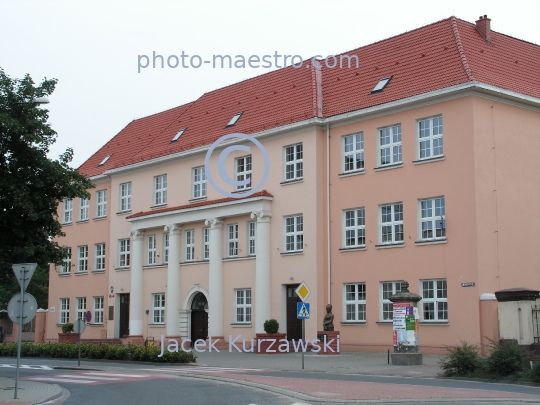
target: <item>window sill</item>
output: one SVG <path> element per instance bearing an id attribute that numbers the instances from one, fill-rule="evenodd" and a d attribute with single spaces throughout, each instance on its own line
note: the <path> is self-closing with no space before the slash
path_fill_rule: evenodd
<path id="1" fill-rule="evenodd" d="M 78 272 L 74 272 L 75 277 L 76 276 L 81 275 L 87 275 L 88 273 L 88 271 L 76 271 Z"/>
<path id="2" fill-rule="evenodd" d="M 57 327 L 61 327 L 65 324 L 61 323 L 57 323 L 56 325 Z"/>
<path id="3" fill-rule="evenodd" d="M 73 224 L 73 222 L 69 222 L 65 223 L 62 223 L 62 226 L 72 226 Z"/>
<path id="4" fill-rule="evenodd" d="M 208 263 L 209 263 L 209 260 L 201 260 L 199 261 L 180 262 L 179 264 L 180 266 L 195 265 L 203 264 Z"/>
<path id="5" fill-rule="evenodd" d="M 102 327 L 105 325 L 102 323 L 88 323 L 85 325 L 92 327 Z"/>
<path id="6" fill-rule="evenodd" d="M 232 322 L 231 327 L 236 328 L 251 328 L 252 326 L 252 324 L 250 323 L 233 323 Z"/>
<path id="7" fill-rule="evenodd" d="M 341 248 L 338 250 L 342 253 L 344 252 L 359 251 L 363 251 L 367 250 L 367 247 L 365 246 L 356 246 L 358 247 L 353 247 Z"/>
<path id="8" fill-rule="evenodd" d="M 280 185 L 284 186 L 285 185 L 293 184 L 297 183 L 301 183 L 305 180 L 303 178 L 299 178 L 297 179 L 287 180 L 280 183 Z"/>
<path id="9" fill-rule="evenodd" d="M 424 326 L 449 326 L 449 322 L 445 321 L 444 322 L 438 321 L 432 321 L 434 322 L 428 321 L 423 321 L 419 322 L 419 325 Z"/>
<path id="10" fill-rule="evenodd" d="M 193 203 L 207 200 L 207 197 L 205 196 L 203 197 L 193 198 L 188 200 L 189 203 Z"/>
<path id="11" fill-rule="evenodd" d="M 282 256 L 289 256 L 298 255 L 302 255 L 305 253 L 302 251 L 293 251 L 291 252 L 283 252 L 279 254 Z"/>
<path id="12" fill-rule="evenodd" d="M 93 270 L 95 271 L 91 271 L 91 273 L 98 274 L 104 274 L 105 272 L 105 270 Z"/>
<path id="13" fill-rule="evenodd" d="M 103 217 L 98 217 L 91 219 L 94 221 L 98 221 L 107 219 L 107 216 L 101 216 Z"/>
<path id="14" fill-rule="evenodd" d="M 165 324 L 148 324 L 148 327 L 151 328 L 164 328 L 165 326 Z"/>
<path id="15" fill-rule="evenodd" d="M 150 210 L 157 209 L 163 208 L 167 206 L 167 203 L 162 204 L 150 206 Z"/>
<path id="16" fill-rule="evenodd" d="M 242 257 L 236 257 L 224 258 L 221 260 L 225 262 L 228 261 L 238 261 L 254 259 L 257 257 L 255 256 L 246 256 Z"/>
<path id="17" fill-rule="evenodd" d="M 253 188 L 250 187 L 248 188 L 240 189 L 232 191 L 233 194 L 239 193 L 243 193 L 247 191 L 249 191 Z"/>
<path id="18" fill-rule="evenodd" d="M 340 324 L 343 326 L 363 326 L 367 325 L 367 321 L 351 321 L 349 322 L 341 322 Z"/>
<path id="19" fill-rule="evenodd" d="M 401 243 L 391 243 L 385 244 L 375 245 L 376 249 L 381 249 L 398 248 L 403 248 L 405 247 L 405 243 L 403 242 Z"/>
<path id="20" fill-rule="evenodd" d="M 382 171 L 394 169 L 403 167 L 403 163 L 396 163 L 398 164 L 393 164 L 381 166 L 374 168 L 375 171 Z"/>
<path id="21" fill-rule="evenodd" d="M 415 244 L 417 246 L 433 245 L 440 244 L 445 244 L 447 243 L 447 239 L 445 238 L 443 239 L 424 240 L 416 241 Z"/>
<path id="22" fill-rule="evenodd" d="M 416 165 L 424 164 L 429 163 L 446 160 L 444 154 L 443 156 L 433 157 L 434 158 L 429 158 L 413 161 L 413 164 Z"/>
<path id="23" fill-rule="evenodd" d="M 71 276 L 71 272 L 66 272 L 64 273 L 58 273 L 59 278 L 60 277 L 64 277 Z"/>
<path id="24" fill-rule="evenodd" d="M 146 265 L 141 267 L 144 269 L 151 269 L 155 268 L 168 267 L 168 265 L 166 264 L 156 264 L 154 265 Z"/>
<path id="25" fill-rule="evenodd" d="M 365 169 L 358 169 L 360 170 L 351 171 L 338 174 L 338 177 L 341 178 L 348 177 L 352 176 L 365 174 Z"/>
<path id="26" fill-rule="evenodd" d="M 376 324 L 381 325 L 393 325 L 393 321 L 391 320 L 387 321 L 380 321 L 376 322 Z"/>
<path id="27" fill-rule="evenodd" d="M 130 269 L 130 267 L 116 267 L 115 270 L 118 271 L 129 271 Z"/>
<path id="28" fill-rule="evenodd" d="M 76 222 L 78 224 L 87 223 L 90 221 L 87 219 L 85 220 L 80 220 Z"/>
<path id="29" fill-rule="evenodd" d="M 125 211 L 121 211 L 116 213 L 116 215 L 126 215 L 131 213 L 132 211 L 133 210 L 129 210 Z"/>

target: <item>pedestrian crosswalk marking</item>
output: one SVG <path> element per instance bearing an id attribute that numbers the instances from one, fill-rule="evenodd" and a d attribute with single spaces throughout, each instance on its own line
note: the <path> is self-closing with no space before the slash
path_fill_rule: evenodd
<path id="1" fill-rule="evenodd" d="M 30 379 L 28 380 L 45 381 L 56 382 L 73 383 L 82 384 L 95 383 L 98 381 L 92 380 L 77 380 L 65 378 L 45 377 L 32 377 L 27 379 Z"/>
<path id="2" fill-rule="evenodd" d="M 20 365 L 20 368 L 23 369 L 42 370 L 52 370 L 52 367 L 41 365 Z M 16 364 L 0 364 L 0 367 L 11 368 L 16 368 Z"/>

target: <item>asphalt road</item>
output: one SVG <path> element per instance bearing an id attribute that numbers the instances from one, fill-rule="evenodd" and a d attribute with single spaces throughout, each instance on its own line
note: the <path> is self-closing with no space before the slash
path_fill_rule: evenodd
<path id="1" fill-rule="evenodd" d="M 536 395 L 540 395 L 540 387 L 535 387 L 511 384 L 498 384 L 434 378 L 405 377 L 287 371 L 253 370 L 216 367 L 203 367 L 195 365 L 168 365 L 158 364 L 116 363 L 101 361 L 83 361 L 81 369 L 77 368 L 77 360 L 57 360 L 33 358 L 24 358 L 21 363 L 25 366 L 20 371 L 21 379 L 57 384 L 69 391 L 69 397 L 55 402 L 48 405 L 130 405 L 135 404 L 162 405 L 166 404 L 221 405 L 239 404 L 252 405 L 280 405 L 328 403 L 322 399 L 318 401 L 310 401 L 297 396 L 289 395 L 287 391 L 269 390 L 221 380 L 223 376 L 232 378 L 236 375 L 255 375 L 261 377 L 277 377 L 299 381 L 305 380 L 316 386 L 318 381 L 344 381 L 394 385 L 398 384 L 422 387 L 441 387 L 458 390 L 468 389 Z M 15 378 L 14 359 L 0 358 L 0 376 Z M 466 401 L 467 404 L 478 404 L 495 403 L 503 405 L 515 404 L 534 401 L 494 398 L 488 402 L 479 400 Z M 433 405 L 453 403 L 466 403 L 460 399 L 430 402 L 422 400 L 422 405 Z M 377 402 L 382 403 L 396 403 L 396 401 Z"/>

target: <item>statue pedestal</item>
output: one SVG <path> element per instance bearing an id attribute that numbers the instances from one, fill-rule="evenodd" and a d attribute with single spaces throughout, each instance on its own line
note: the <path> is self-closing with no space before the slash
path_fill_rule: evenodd
<path id="1" fill-rule="evenodd" d="M 319 345 L 322 349 L 316 354 L 327 355 L 339 355 L 340 353 L 339 339 L 340 333 L 339 331 L 317 331 L 317 338 L 320 342 Z M 326 348 L 324 344 L 325 338 L 327 343 Z"/>

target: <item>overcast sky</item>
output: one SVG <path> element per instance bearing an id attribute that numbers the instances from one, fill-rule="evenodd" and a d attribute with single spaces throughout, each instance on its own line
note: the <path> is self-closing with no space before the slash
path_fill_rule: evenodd
<path id="1" fill-rule="evenodd" d="M 199 68 L 147 68 L 138 73 L 138 55 L 152 55 L 153 51 L 166 57 L 170 55 L 200 55 L 202 60 L 212 60 L 213 54 L 246 55 L 285 54 L 301 56 L 306 59 L 318 54 L 324 56 L 341 53 L 454 15 L 471 23 L 486 13 L 491 20 L 492 30 L 540 44 L 540 1 L 460 1 L 315 1 L 231 1 L 167 1 L 163 0 L 143 1 L 53 1 L 0 0 L 0 65 L 10 77 L 18 78 L 29 72 L 36 83 L 45 77 L 59 79 L 56 90 L 50 98 L 50 122 L 58 134 L 58 140 L 51 150 L 51 157 L 56 157 L 69 146 L 75 150 L 74 167 L 81 164 L 134 118 L 142 117 L 195 100 L 204 93 L 276 69 L 252 68 L 212 68 L 211 64 L 204 64 Z"/>

